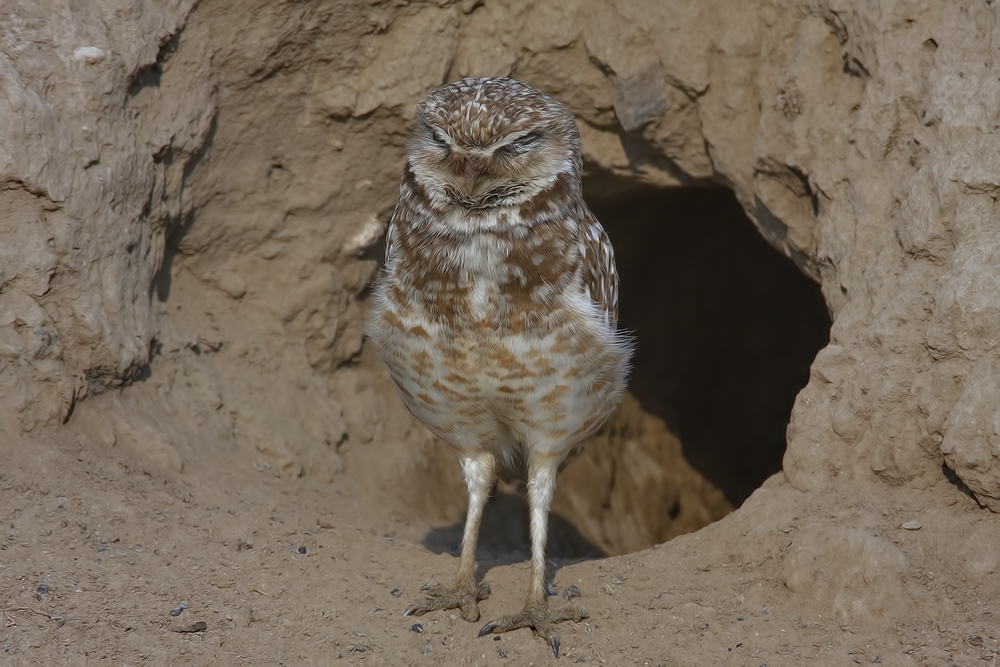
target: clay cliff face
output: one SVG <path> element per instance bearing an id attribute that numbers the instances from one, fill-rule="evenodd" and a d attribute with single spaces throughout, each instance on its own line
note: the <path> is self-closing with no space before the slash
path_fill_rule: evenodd
<path id="1" fill-rule="evenodd" d="M 997 334 L 1000 329 L 1000 243 L 994 209 L 1000 175 L 995 131 L 1000 84 L 994 72 L 996 8 L 983 3 L 901 2 L 462 2 L 407 5 L 252 2 L 239 7 L 218 1 L 101 4 L 56 12 L 57 3 L 17 1 L 0 9 L 0 260 L 0 402 L 18 429 L 61 422 L 87 393 L 134 381 L 149 362 L 173 368 L 211 404 L 223 378 L 239 378 L 241 360 L 259 360 L 261 385 L 287 387 L 287 395 L 240 401 L 238 388 L 226 399 L 233 428 L 287 469 L 338 471 L 342 462 L 310 453 L 304 442 L 371 442 L 406 420 L 402 406 L 381 394 L 341 406 L 344 388 L 363 396 L 378 371 L 337 369 L 362 351 L 359 300 L 376 266 L 365 250 L 376 243 L 394 202 L 404 140 L 416 101 L 436 84 L 467 75 L 511 75 L 551 92 L 578 115 L 588 172 L 623 181 L 667 187 L 713 183 L 730 187 L 763 236 L 821 285 L 833 320 L 830 343 L 818 356 L 789 423 L 785 473 L 795 488 L 817 491 L 844 481 L 932 486 L 948 466 L 982 503 L 1000 512 L 1000 427 Z M 324 420 L 275 429 L 268 421 L 291 410 L 324 413 Z"/>
<path id="2" fill-rule="evenodd" d="M 815 360 L 810 383 L 799 396 L 790 427 L 785 469 L 792 483 L 802 489 L 819 489 L 846 475 L 863 481 L 874 472 L 884 483 L 929 486 L 941 478 L 943 462 L 990 508 L 999 510 L 995 404 L 992 400 L 998 366 L 994 356 L 997 294 L 993 185 L 998 176 L 993 148 L 998 82 L 993 73 L 995 16 L 993 7 L 971 4 L 962 11 L 936 4 L 880 6 L 877 12 L 831 2 L 799 22 L 784 43 L 789 65 L 775 70 L 773 94 L 761 96 L 763 113 L 756 148 L 758 165 L 784 164 L 786 171 L 804 175 L 800 204 L 810 203 L 815 216 L 787 217 L 788 241 L 814 265 L 834 318 L 830 344 Z M 758 225 L 767 228 L 762 206 L 781 217 L 782 205 L 758 185 Z"/>
<path id="3" fill-rule="evenodd" d="M 148 362 L 157 331 L 152 282 L 163 263 L 166 233 L 192 212 L 184 190 L 185 171 L 204 146 L 215 112 L 212 87 L 204 76 L 178 94 L 161 80 L 161 64 L 176 48 L 176 39 L 194 2 L 171 2 L 152 9 L 128 3 L 96 5 L 73 12 L 53 3 L 14 0 L 0 8 L 0 187 L 0 397 L 6 415 L 19 417 L 15 429 L 62 421 L 87 393 L 132 381 Z M 198 60 L 195 53 L 180 58 Z M 197 72 L 199 62 L 187 62 Z"/>

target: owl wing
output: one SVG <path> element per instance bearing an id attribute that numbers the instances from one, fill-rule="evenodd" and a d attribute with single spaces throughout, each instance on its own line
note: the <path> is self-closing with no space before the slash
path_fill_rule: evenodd
<path id="1" fill-rule="evenodd" d="M 391 265 L 399 252 L 405 252 L 412 244 L 412 233 L 408 232 L 419 218 L 419 212 L 414 209 L 412 202 L 420 197 L 426 198 L 422 193 L 422 189 L 417 183 L 408 162 L 403 173 L 400 189 L 400 195 L 387 228 L 385 251 L 385 263 L 387 267 Z"/>
<path id="2" fill-rule="evenodd" d="M 581 261 L 581 276 L 584 288 L 592 300 L 604 311 L 608 324 L 613 328 L 617 328 L 618 312 L 618 278 L 614 258 L 614 252 L 606 232 L 594 216 L 587 211 L 578 224 Z"/>
<path id="3" fill-rule="evenodd" d="M 395 231 L 396 227 L 395 222 L 395 214 L 387 228 L 386 234 L 384 264 L 388 265 L 392 259 L 394 253 L 396 236 Z"/>

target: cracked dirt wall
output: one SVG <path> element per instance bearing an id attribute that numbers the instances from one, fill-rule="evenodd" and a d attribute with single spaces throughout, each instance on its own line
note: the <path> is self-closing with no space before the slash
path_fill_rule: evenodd
<path id="1" fill-rule="evenodd" d="M 22 428 L 64 420 L 76 402 L 89 393 L 133 380 L 147 363 L 157 330 L 150 283 L 163 260 L 165 234 L 172 223 L 190 212 L 192 203 L 183 196 L 183 171 L 205 142 L 214 111 L 211 85 L 193 85 L 182 100 L 150 91 L 141 81 L 144 70 L 155 67 L 161 46 L 179 31 L 194 2 L 176 2 L 145 10 L 124 4 L 95 6 L 93 15 L 68 11 L 55 17 L 55 4 L 13 1 L 0 9 L 3 90 L 0 109 L 3 248 L 0 286 L 4 413 L 16 415 Z"/>
<path id="2" fill-rule="evenodd" d="M 67 438 L 108 458 L 132 457 L 166 479 L 194 479 L 245 460 L 266 474 L 362 489 L 384 516 L 415 524 L 457 520 L 463 501 L 459 477 L 448 454 L 397 403 L 361 341 L 362 296 L 377 267 L 370 251 L 394 204 L 403 146 L 416 101 L 437 84 L 466 75 L 509 74 L 544 89 L 567 104 L 578 118 L 588 171 L 656 187 L 729 186 L 764 238 L 820 284 L 833 320 L 829 346 L 820 352 L 792 413 L 783 471 L 734 515 L 665 552 L 650 552 L 635 560 L 637 581 L 670 567 L 720 571 L 716 586 L 727 587 L 725 568 L 736 562 L 801 619 L 830 608 L 840 624 L 870 624 L 874 643 L 918 657 L 963 655 L 976 622 L 969 614 L 935 647 L 920 628 L 920 608 L 946 613 L 933 595 L 951 585 L 968 609 L 997 594 L 986 540 L 974 537 L 961 554 L 945 554 L 952 530 L 979 537 L 994 518 L 954 499 L 958 484 L 991 510 L 1000 510 L 996 335 L 1000 322 L 994 201 L 1000 179 L 997 144 L 996 8 L 989 3 L 827 1 L 635 2 L 288 3 L 170 2 L 14 2 L 0 8 L 0 401 L 12 457 Z M 898 531 L 917 507 L 929 507 L 920 533 Z M 851 528 L 822 523 L 833 515 Z"/>

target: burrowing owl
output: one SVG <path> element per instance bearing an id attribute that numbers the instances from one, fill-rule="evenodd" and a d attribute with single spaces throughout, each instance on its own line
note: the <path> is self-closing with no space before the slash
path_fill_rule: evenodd
<path id="1" fill-rule="evenodd" d="M 478 602 L 489 596 L 488 584 L 475 582 L 475 549 L 484 506 L 497 475 L 527 481 L 532 549 L 530 588 L 523 611 L 485 624 L 479 635 L 529 627 L 549 642 L 558 657 L 559 640 L 551 625 L 560 621 L 585 619 L 587 611 L 577 604 L 550 612 L 546 600 L 545 553 L 549 509 L 558 469 L 607 418 L 622 397 L 630 351 L 629 340 L 617 331 L 617 276 L 611 246 L 605 232 L 582 200 L 580 139 L 574 118 L 560 103 L 540 91 L 508 78 L 473 78 L 442 86 L 420 103 L 402 178 L 401 193 L 387 235 L 386 274 L 377 287 L 368 331 L 406 406 L 434 433 L 458 451 L 470 496 L 457 579 L 453 586 L 426 586 L 427 596 L 403 612 L 419 616 L 431 610 L 458 609 L 467 621 L 479 620 Z"/>

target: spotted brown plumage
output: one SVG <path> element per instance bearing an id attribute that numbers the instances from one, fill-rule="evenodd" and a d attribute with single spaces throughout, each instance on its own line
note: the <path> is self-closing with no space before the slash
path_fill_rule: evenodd
<path id="1" fill-rule="evenodd" d="M 435 90 L 417 106 L 417 125 L 409 141 L 399 200 L 388 230 L 385 274 L 376 289 L 368 333 L 409 411 L 458 452 L 469 490 L 469 508 L 457 580 L 453 586 L 435 585 L 405 613 L 419 615 L 431 610 L 457 608 L 468 621 L 479 619 L 478 602 L 488 596 L 489 586 L 474 579 L 474 553 L 483 508 L 496 475 L 526 480 L 530 510 L 532 567 L 528 599 L 522 612 L 487 623 L 480 634 L 530 627 L 558 650 L 558 637 L 551 626 L 561 620 L 585 618 L 587 611 L 577 604 L 549 611 L 545 594 L 545 549 L 548 512 L 558 470 L 614 410 L 622 396 L 630 353 L 630 342 L 618 331 L 617 280 L 612 247 L 604 231 L 582 200 L 579 134 L 574 119 L 562 105 L 536 89 L 506 78 L 465 79 Z"/>

